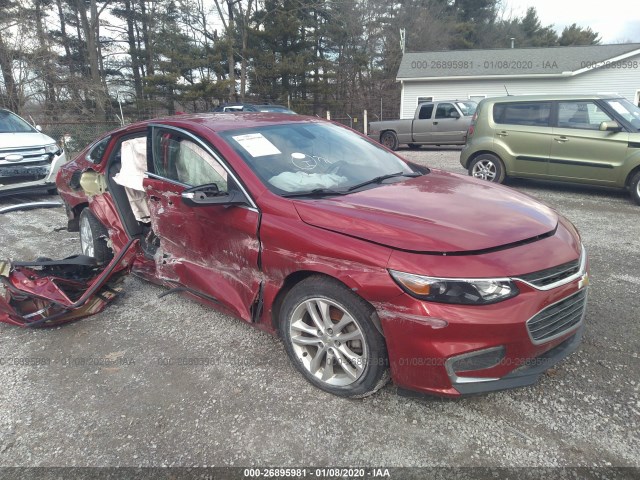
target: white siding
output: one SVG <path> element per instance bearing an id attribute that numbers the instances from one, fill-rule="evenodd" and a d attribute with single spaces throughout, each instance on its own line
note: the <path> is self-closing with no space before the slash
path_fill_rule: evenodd
<path id="1" fill-rule="evenodd" d="M 401 118 L 413 118 L 417 104 L 418 97 L 433 96 L 434 100 L 451 99 L 466 99 L 473 95 L 492 97 L 506 95 L 505 84 L 510 95 L 541 94 L 603 94 L 616 93 L 634 101 L 640 88 L 640 67 L 629 69 L 598 69 L 570 77 L 560 78 L 498 79 L 491 79 L 427 81 L 423 82 L 418 81 L 404 82 L 402 93 L 403 97 L 401 103 Z M 640 62 L 640 55 L 626 59 L 625 62 Z"/>

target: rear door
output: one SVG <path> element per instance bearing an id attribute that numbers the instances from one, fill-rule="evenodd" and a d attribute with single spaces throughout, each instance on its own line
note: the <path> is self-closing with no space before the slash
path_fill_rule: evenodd
<path id="1" fill-rule="evenodd" d="M 413 141 L 417 143 L 427 143 L 432 141 L 433 135 L 433 122 L 432 118 L 434 107 L 434 103 L 422 103 L 418 112 L 418 118 L 414 119 L 412 129 Z"/>
<path id="2" fill-rule="evenodd" d="M 494 144 L 508 153 L 504 156 L 514 160 L 506 166 L 508 175 L 518 175 L 530 177 L 546 177 L 548 173 L 548 165 L 553 131 L 550 123 L 552 106 L 552 102 L 509 102 L 505 103 L 496 103 L 493 107 L 493 120 L 495 124 L 494 135 Z"/>
<path id="3" fill-rule="evenodd" d="M 185 287 L 189 292 L 226 307 L 230 312 L 247 321 L 252 319 L 251 309 L 257 297 L 261 282 L 258 262 L 260 247 L 258 238 L 259 214 L 256 206 L 186 205 L 181 195 L 188 188 L 212 184 L 220 192 L 228 192 L 232 189 L 242 187 L 227 165 L 205 142 L 186 131 L 160 126 L 154 126 L 149 129 L 150 155 L 148 178 L 143 181 L 150 212 L 153 232 L 159 239 L 159 248 L 154 256 L 158 277 L 170 284 Z"/>
<path id="4" fill-rule="evenodd" d="M 601 122 L 611 122 L 615 120 L 595 102 L 585 100 L 583 101 L 562 101 L 558 103 L 557 126 L 553 127 L 553 140 L 551 146 L 549 170 L 549 175 L 561 180 L 569 180 L 576 181 L 585 180 L 605 185 L 615 183 L 620 174 L 621 166 L 624 164 L 628 149 L 629 133 L 624 131 L 618 132 L 599 130 Z"/>

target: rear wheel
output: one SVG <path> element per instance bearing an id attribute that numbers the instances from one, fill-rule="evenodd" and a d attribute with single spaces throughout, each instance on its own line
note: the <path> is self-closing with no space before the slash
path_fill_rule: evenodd
<path id="1" fill-rule="evenodd" d="M 398 140 L 396 134 L 392 131 L 385 131 L 381 136 L 381 144 L 390 149 L 395 151 L 398 147 Z"/>
<path id="2" fill-rule="evenodd" d="M 79 226 L 81 249 L 83 254 L 95 258 L 98 264 L 108 263 L 114 254 L 107 244 L 107 239 L 109 238 L 107 229 L 98 221 L 87 207 L 81 211 L 79 222 Z"/>
<path id="3" fill-rule="evenodd" d="M 481 154 L 474 159 L 469 166 L 468 171 L 470 176 L 496 183 L 502 183 L 505 178 L 505 169 L 501 160 L 496 156 L 492 154 Z"/>
<path id="4" fill-rule="evenodd" d="M 361 298 L 335 280 L 320 276 L 312 276 L 302 281 L 291 289 L 283 302 L 280 325 L 286 351 L 295 366 L 310 383 L 327 392 L 344 397 L 364 397 L 380 389 L 389 379 L 387 352 L 384 339 L 370 319 L 375 310 Z"/>
<path id="5" fill-rule="evenodd" d="M 640 205 L 640 172 L 639 170 L 632 178 L 629 185 L 629 188 L 632 199 L 634 200 L 636 204 Z"/>

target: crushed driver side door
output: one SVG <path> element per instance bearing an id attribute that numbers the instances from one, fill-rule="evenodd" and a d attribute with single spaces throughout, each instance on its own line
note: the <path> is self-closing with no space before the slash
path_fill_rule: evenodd
<path id="1" fill-rule="evenodd" d="M 223 308 L 246 321 L 254 320 L 260 307 L 261 276 L 259 266 L 260 243 L 258 238 L 259 212 L 247 194 L 242 195 L 248 200 L 245 205 L 213 204 L 195 205 L 182 197 L 185 190 L 199 188 L 213 190 L 220 196 L 229 195 L 242 186 L 230 169 L 208 144 L 189 132 L 167 126 L 150 126 L 149 131 L 149 170 L 143 184 L 147 197 L 153 233 L 159 238 L 159 246 L 155 254 L 156 274 L 159 279 L 180 291 L 185 291 Z"/>

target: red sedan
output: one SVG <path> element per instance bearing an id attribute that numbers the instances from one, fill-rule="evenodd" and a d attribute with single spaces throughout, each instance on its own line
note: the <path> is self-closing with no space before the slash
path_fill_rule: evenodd
<path id="1" fill-rule="evenodd" d="M 414 165 L 349 129 L 315 118 L 274 114 L 210 114 L 179 116 L 134 124 L 103 136 L 60 171 L 57 184 L 68 211 L 70 229 L 79 229 L 83 254 L 60 261 L 0 263 L 0 321 L 28 327 L 55 325 L 98 312 L 119 294 L 121 277 L 131 270 L 149 280 L 235 316 L 262 329 L 280 335 L 294 365 L 313 385 L 339 396 L 360 397 L 376 392 L 391 377 L 398 388 L 453 397 L 532 384 L 543 372 L 575 350 L 581 340 L 588 285 L 588 261 L 575 227 L 555 211 L 514 190 L 479 180 Z"/>

